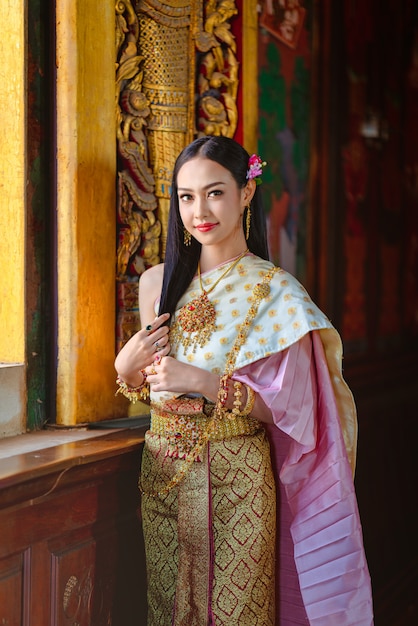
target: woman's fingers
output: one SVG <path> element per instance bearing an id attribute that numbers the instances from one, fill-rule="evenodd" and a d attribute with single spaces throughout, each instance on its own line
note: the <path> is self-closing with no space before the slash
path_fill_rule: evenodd
<path id="1" fill-rule="evenodd" d="M 169 340 L 168 336 L 168 332 L 163 335 L 158 337 L 154 343 L 153 345 L 155 350 L 157 352 L 161 350 L 167 345 Z"/>
<path id="2" fill-rule="evenodd" d="M 168 332 L 168 326 L 163 326 L 168 319 L 169 319 L 170 315 L 166 313 L 164 313 L 153 320 L 150 324 L 146 325 L 144 329 L 147 335 L 152 335 L 158 330 L 165 330 L 165 332 Z"/>

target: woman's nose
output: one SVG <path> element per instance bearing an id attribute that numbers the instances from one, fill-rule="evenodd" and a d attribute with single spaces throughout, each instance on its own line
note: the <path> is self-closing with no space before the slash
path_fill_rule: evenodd
<path id="1" fill-rule="evenodd" d="M 195 217 L 201 219 L 206 216 L 208 211 L 207 208 L 206 198 L 197 196 L 195 200 L 195 204 L 194 209 Z"/>

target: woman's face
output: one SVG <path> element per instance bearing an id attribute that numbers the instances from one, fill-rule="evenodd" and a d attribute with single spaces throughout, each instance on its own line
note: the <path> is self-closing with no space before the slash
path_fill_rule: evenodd
<path id="1" fill-rule="evenodd" d="M 227 169 L 216 162 L 203 157 L 196 157 L 183 165 L 178 172 L 177 181 L 180 214 L 185 228 L 203 245 L 229 245 L 241 249 L 245 244 L 245 238 L 242 225 L 242 217 L 245 207 L 250 201 L 254 192 L 252 183 L 255 181 L 249 181 L 245 188 L 239 189 L 235 180 Z"/>

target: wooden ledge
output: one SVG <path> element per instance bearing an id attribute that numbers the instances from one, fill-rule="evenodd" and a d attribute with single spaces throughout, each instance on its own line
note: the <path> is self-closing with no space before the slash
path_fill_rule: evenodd
<path id="1" fill-rule="evenodd" d="M 94 473 L 111 472 L 125 463 L 137 463 L 139 473 L 141 451 L 147 426 L 135 428 L 125 428 L 100 431 L 85 431 L 84 437 L 78 432 L 76 438 L 74 431 L 61 432 L 43 431 L 36 434 L 40 445 L 43 438 L 48 447 L 43 447 L 1 458 L 1 451 L 6 450 L 9 442 L 5 439 L 0 442 L 0 509 L 24 499 L 44 497 L 61 487 L 70 483 L 88 479 Z M 55 436 L 59 442 L 58 445 L 51 445 Z M 92 464 L 95 464 L 95 472 L 91 472 Z M 69 440 L 63 444 L 63 437 Z"/>

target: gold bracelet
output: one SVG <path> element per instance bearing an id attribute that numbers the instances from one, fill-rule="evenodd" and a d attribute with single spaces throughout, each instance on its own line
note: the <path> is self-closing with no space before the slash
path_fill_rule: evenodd
<path id="1" fill-rule="evenodd" d="M 147 381 L 147 373 L 143 370 L 139 370 L 143 376 L 143 380 L 141 384 L 135 388 L 131 386 L 118 376 L 116 380 L 116 383 L 118 386 L 115 396 L 120 393 L 126 397 L 130 401 L 134 404 L 138 401 L 142 400 L 146 400 L 149 396 L 149 384 L 145 381 Z"/>
<path id="2" fill-rule="evenodd" d="M 246 416 L 250 415 L 254 407 L 256 396 L 256 392 L 251 387 L 246 384 L 243 385 L 245 386 L 247 393 L 247 398 L 246 403 L 243 409 L 240 414 L 242 416 Z"/>

